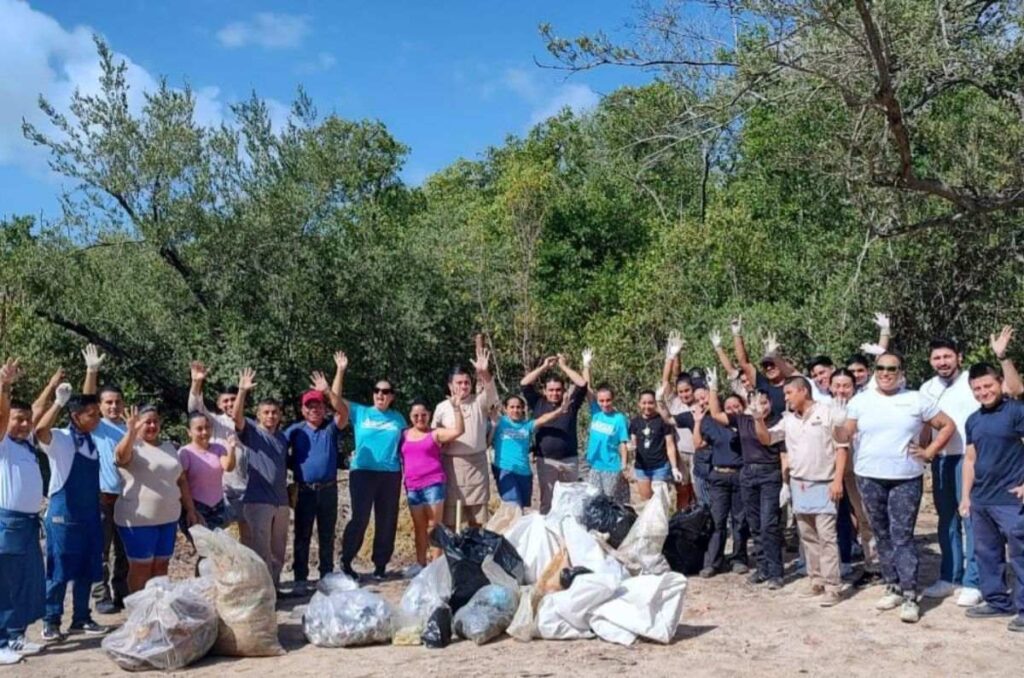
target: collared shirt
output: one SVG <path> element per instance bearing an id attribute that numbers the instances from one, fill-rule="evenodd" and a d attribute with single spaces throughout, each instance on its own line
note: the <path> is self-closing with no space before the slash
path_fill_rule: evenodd
<path id="1" fill-rule="evenodd" d="M 96 443 L 100 462 L 100 488 L 101 492 L 120 495 L 124 488 L 124 482 L 118 470 L 115 459 L 115 453 L 116 447 L 125 434 L 126 426 L 123 422 L 116 422 L 103 418 L 92 435 Z"/>
<path id="2" fill-rule="evenodd" d="M 776 445 L 766 446 L 761 443 L 756 433 L 756 425 L 753 417 L 745 413 L 737 415 L 728 415 L 729 426 L 736 431 L 739 439 L 744 464 L 780 464 L 780 454 L 782 450 Z M 775 423 L 781 419 L 778 415 L 769 415 L 769 424 Z"/>
<path id="3" fill-rule="evenodd" d="M 979 404 L 971 391 L 968 372 L 962 369 L 952 382 L 948 383 L 937 375 L 921 385 L 920 393 L 954 421 L 957 430 L 940 453 L 944 456 L 962 455 L 965 450 L 966 433 L 965 428 L 968 418 L 979 409 Z"/>
<path id="4" fill-rule="evenodd" d="M 84 434 L 73 433 L 71 428 L 51 429 L 51 441 L 47 444 L 39 443 L 42 450 L 47 454 L 51 471 L 49 490 L 48 496 L 52 497 L 62 489 L 70 474 L 75 455 L 79 454 L 88 459 L 94 460 L 98 459 L 98 450 L 95 444 L 90 445 L 91 438 L 89 434 Z"/>
<path id="5" fill-rule="evenodd" d="M 15 440 L 5 435 L 0 442 L 0 509 L 25 513 L 37 513 L 41 510 L 43 499 L 43 482 L 41 470 L 32 443 L 28 440 Z"/>
<path id="6" fill-rule="evenodd" d="M 248 461 L 248 480 L 243 497 L 243 503 L 260 503 L 281 506 L 288 506 L 287 483 L 287 440 L 280 431 L 270 432 L 258 426 L 256 422 L 246 418 L 246 425 L 238 435 L 238 439 L 249 448 Z"/>
<path id="7" fill-rule="evenodd" d="M 473 393 L 460 404 L 464 423 L 464 433 L 458 438 L 442 446 L 442 454 L 449 456 L 471 456 L 486 451 L 489 416 L 491 408 L 499 403 L 493 383 L 489 383 L 480 393 Z M 446 399 L 437 405 L 433 414 L 431 428 L 455 428 L 455 417 L 452 402 Z"/>
<path id="8" fill-rule="evenodd" d="M 807 411 L 802 415 L 795 412 L 788 412 L 775 424 L 769 428 L 769 434 L 773 443 L 784 441 L 791 476 L 797 479 L 811 481 L 828 481 L 833 479 L 836 471 L 836 445 L 834 439 L 834 425 L 831 409 L 821 403 L 812 403 Z"/>
<path id="9" fill-rule="evenodd" d="M 874 387 L 857 395 L 849 402 L 848 419 L 857 422 L 857 433 L 854 469 L 857 476 L 894 480 L 918 478 L 924 473 L 924 464 L 910 455 L 910 445 L 920 434 L 927 422 L 939 414 L 939 408 L 917 391 L 903 390 L 885 396 Z"/>
<path id="10" fill-rule="evenodd" d="M 340 432 L 334 416 L 328 416 L 319 428 L 314 428 L 304 420 L 294 423 L 284 432 L 290 447 L 289 466 L 293 471 L 296 483 L 323 483 L 337 480 L 338 452 Z"/>
<path id="11" fill-rule="evenodd" d="M 740 468 L 743 464 L 742 450 L 738 431 L 731 427 L 722 425 L 716 421 L 709 414 L 701 418 L 700 434 L 705 447 L 710 449 L 712 465 L 718 467 Z M 695 420 L 691 411 L 679 414 L 675 418 L 676 425 L 692 431 L 695 425 Z"/>
<path id="12" fill-rule="evenodd" d="M 981 408 L 969 417 L 966 426 L 967 443 L 974 446 L 976 454 L 975 469 L 975 480 L 971 495 L 971 502 L 981 505 L 1012 505 L 1021 506 L 1021 500 L 1009 491 L 1024 484 L 1024 403 L 1004 396 L 995 408 Z"/>

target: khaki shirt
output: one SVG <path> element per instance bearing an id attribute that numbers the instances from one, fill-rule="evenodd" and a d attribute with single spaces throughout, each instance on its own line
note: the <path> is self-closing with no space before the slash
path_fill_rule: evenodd
<path id="1" fill-rule="evenodd" d="M 442 447 L 443 455 L 462 457 L 478 454 L 487 450 L 487 437 L 490 409 L 498 403 L 498 396 L 493 380 L 479 393 L 471 395 L 460 404 L 465 426 L 465 431 L 462 436 Z M 432 428 L 455 428 L 455 419 L 451 401 L 446 399 L 435 408 L 431 424 Z"/>
<path id="2" fill-rule="evenodd" d="M 836 469 L 836 444 L 834 440 L 834 426 L 830 407 L 815 402 L 803 416 L 787 411 L 779 421 L 768 430 L 773 444 L 781 441 L 785 442 L 790 473 L 793 478 L 810 481 L 828 481 L 833 479 Z"/>

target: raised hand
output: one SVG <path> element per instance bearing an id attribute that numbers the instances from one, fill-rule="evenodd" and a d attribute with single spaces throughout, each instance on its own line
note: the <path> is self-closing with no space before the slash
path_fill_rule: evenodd
<path id="1" fill-rule="evenodd" d="M 776 333 L 768 331 L 763 342 L 765 355 L 775 355 L 779 352 L 780 346 L 776 335 Z"/>
<path id="2" fill-rule="evenodd" d="M 665 388 L 664 384 L 657 386 L 655 393 L 655 398 L 657 402 L 661 402 L 664 398 L 665 392 Z"/>
<path id="3" fill-rule="evenodd" d="M 846 399 L 837 397 L 833 398 L 829 406 L 833 426 L 841 426 L 847 421 L 847 411 L 848 403 Z"/>
<path id="4" fill-rule="evenodd" d="M 330 392 L 330 385 L 323 372 L 317 371 L 312 371 L 310 378 L 310 388 L 320 392 Z"/>
<path id="5" fill-rule="evenodd" d="M 56 387 L 55 396 L 55 402 L 58 407 L 64 407 L 70 399 L 73 392 L 72 386 L 69 383 L 65 382 Z"/>
<path id="6" fill-rule="evenodd" d="M 545 369 L 550 369 L 556 365 L 559 361 L 559 356 L 549 356 L 544 359 L 542 363 Z"/>
<path id="7" fill-rule="evenodd" d="M 18 359 L 12 358 L 8 358 L 4 363 L 0 364 L 0 384 L 11 385 L 21 376 L 22 372 Z"/>
<path id="8" fill-rule="evenodd" d="M 337 368 L 343 372 L 347 369 L 348 365 L 348 359 L 346 355 L 343 351 L 337 351 L 334 355 L 334 361 Z"/>
<path id="9" fill-rule="evenodd" d="M 770 407 L 768 406 L 767 399 L 762 397 L 764 394 L 754 394 L 754 397 L 752 398 L 748 407 L 748 411 L 751 417 L 755 419 L 764 419 L 768 414 Z"/>
<path id="10" fill-rule="evenodd" d="M 462 399 L 461 395 L 456 394 L 452 394 L 449 398 L 454 410 L 460 410 L 462 403 Z"/>
<path id="11" fill-rule="evenodd" d="M 587 368 L 591 365 L 593 358 L 594 354 L 593 349 L 588 347 L 583 350 L 581 355 L 583 367 Z"/>
<path id="12" fill-rule="evenodd" d="M 225 441 L 225 445 L 226 449 L 230 452 L 236 451 L 238 447 L 238 440 L 236 435 L 230 434 Z"/>
<path id="13" fill-rule="evenodd" d="M 712 344 L 715 349 L 721 348 L 722 343 L 722 339 L 721 334 L 718 330 L 712 330 L 709 335 Z"/>
<path id="14" fill-rule="evenodd" d="M 709 367 L 706 372 L 706 379 L 708 387 L 710 391 L 717 392 L 719 383 L 717 371 L 714 367 Z"/>
<path id="15" fill-rule="evenodd" d="M 251 391 L 257 383 L 254 381 L 256 372 L 251 368 L 244 368 L 239 375 L 239 382 L 238 386 L 240 390 Z"/>
<path id="16" fill-rule="evenodd" d="M 134 432 L 136 435 L 141 434 L 144 423 L 142 418 L 139 413 L 139 408 L 136 406 L 131 406 L 126 410 L 125 417 L 126 430 L 130 432 Z"/>
<path id="17" fill-rule="evenodd" d="M 192 361 L 190 364 L 190 377 L 193 382 L 201 383 L 205 381 L 208 375 L 208 370 L 202 361 Z"/>
<path id="18" fill-rule="evenodd" d="M 702 420 L 705 415 L 705 410 L 704 406 L 698 403 L 691 406 L 690 411 L 694 419 L 697 424 Z"/>
<path id="19" fill-rule="evenodd" d="M 883 334 L 889 334 L 891 330 L 891 324 L 889 316 L 887 314 L 876 312 L 873 319 L 875 324 L 878 326 Z"/>
<path id="20" fill-rule="evenodd" d="M 100 368 L 106 356 L 100 352 L 97 346 L 90 343 L 81 352 L 86 365 L 87 371 L 98 371 Z"/>
<path id="21" fill-rule="evenodd" d="M 563 413 L 568 413 L 570 409 L 571 399 L 571 389 L 566 391 L 563 395 L 562 401 L 560 407 L 560 411 Z"/>
<path id="22" fill-rule="evenodd" d="M 877 357 L 885 353 L 886 349 L 880 345 L 875 343 L 864 343 L 859 348 L 860 351 L 865 354 Z"/>
<path id="23" fill-rule="evenodd" d="M 733 336 L 739 336 L 742 332 L 742 316 L 738 316 L 730 321 L 730 328 Z"/>
<path id="24" fill-rule="evenodd" d="M 470 361 L 477 373 L 484 373 L 488 372 L 489 366 L 490 352 L 485 348 L 477 351 L 475 359 Z"/>
<path id="25" fill-rule="evenodd" d="M 63 368 L 58 368 L 55 372 L 51 377 L 48 383 L 47 388 L 51 390 L 55 389 L 59 384 L 63 382 L 65 375 Z"/>
<path id="26" fill-rule="evenodd" d="M 1008 346 L 1013 337 L 1014 329 L 1008 325 L 1003 327 L 1001 331 L 998 335 L 992 334 L 990 338 L 990 345 L 998 360 L 1004 360 Z"/>
<path id="27" fill-rule="evenodd" d="M 671 360 L 677 357 L 684 346 L 685 342 L 678 331 L 673 330 L 669 334 L 665 350 L 665 354 L 666 360 Z"/>

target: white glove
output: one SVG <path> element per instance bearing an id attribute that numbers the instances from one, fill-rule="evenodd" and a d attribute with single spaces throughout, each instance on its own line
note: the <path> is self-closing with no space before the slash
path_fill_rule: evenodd
<path id="1" fill-rule="evenodd" d="M 683 483 L 683 475 L 681 471 L 677 468 L 672 468 L 672 476 L 675 483 Z"/>
<path id="2" fill-rule="evenodd" d="M 669 334 L 668 340 L 666 346 L 665 353 L 666 361 L 672 360 L 674 358 L 679 354 L 685 342 L 683 340 L 677 331 L 673 330 Z"/>
<path id="3" fill-rule="evenodd" d="M 655 391 L 655 397 L 657 402 L 662 402 L 664 398 L 665 393 L 665 389 L 664 385 L 659 385 Z"/>
<path id="4" fill-rule="evenodd" d="M 710 339 L 712 344 L 715 349 L 721 348 L 721 341 L 722 343 L 721 333 L 717 330 L 713 330 L 710 334 Z"/>
<path id="5" fill-rule="evenodd" d="M 713 391 L 717 391 L 719 386 L 717 371 L 715 368 L 711 367 L 706 370 L 706 379 L 709 390 Z"/>
<path id="6" fill-rule="evenodd" d="M 730 326 L 733 336 L 739 336 L 742 332 L 742 320 L 741 316 L 739 316 L 730 322 Z"/>
<path id="7" fill-rule="evenodd" d="M 763 342 L 765 355 L 775 355 L 778 353 L 780 346 L 776 334 L 772 332 L 768 332 Z"/>
<path id="8" fill-rule="evenodd" d="M 874 313 L 874 322 L 880 329 L 882 334 L 888 335 L 891 330 L 891 324 L 890 319 L 887 314 L 881 313 Z"/>
<path id="9" fill-rule="evenodd" d="M 100 352 L 97 346 L 93 344 L 88 344 L 82 352 L 81 352 L 86 365 L 87 371 L 98 371 L 106 356 Z"/>
<path id="10" fill-rule="evenodd" d="M 582 351 L 582 364 L 585 369 L 590 366 L 592 362 L 593 358 L 593 349 L 587 348 Z"/>
<path id="11" fill-rule="evenodd" d="M 65 382 L 60 384 L 55 391 L 55 401 L 58 407 L 64 407 L 71 398 L 73 391 L 72 386 L 68 383 Z"/>
<path id="12" fill-rule="evenodd" d="M 832 425 L 836 427 L 843 425 L 847 419 L 847 401 L 842 398 L 834 398 L 830 404 L 830 410 Z"/>
<path id="13" fill-rule="evenodd" d="M 861 352 L 867 354 L 877 357 L 885 353 L 886 349 L 879 344 L 871 343 L 865 343 L 859 347 Z"/>
<path id="14" fill-rule="evenodd" d="M 790 503 L 791 497 L 791 492 L 790 488 L 788 484 L 783 484 L 779 497 L 779 504 L 780 508 L 784 508 Z"/>

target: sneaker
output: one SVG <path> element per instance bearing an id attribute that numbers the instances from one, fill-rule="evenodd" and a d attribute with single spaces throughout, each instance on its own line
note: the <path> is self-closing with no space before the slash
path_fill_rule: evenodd
<path id="1" fill-rule="evenodd" d="M 714 577 L 716 573 L 714 568 L 710 567 L 706 567 L 701 569 L 699 573 L 700 578 L 708 579 Z"/>
<path id="2" fill-rule="evenodd" d="M 59 623 L 53 622 L 44 622 L 43 628 L 41 636 L 44 641 L 61 641 L 67 637 L 61 632 Z"/>
<path id="3" fill-rule="evenodd" d="M 736 574 L 745 574 L 749 572 L 749 568 L 747 564 L 740 560 L 732 561 L 731 567 L 731 571 Z"/>
<path id="4" fill-rule="evenodd" d="M 963 607 L 973 607 L 982 603 L 984 599 L 980 591 L 976 588 L 964 587 L 961 590 L 956 602 L 957 605 Z"/>
<path id="5" fill-rule="evenodd" d="M 811 586 L 806 590 L 799 595 L 799 597 L 804 599 L 815 598 L 824 594 L 825 590 L 824 586 L 817 584 Z"/>
<path id="6" fill-rule="evenodd" d="M 16 664 L 22 661 L 23 656 L 7 647 L 2 647 L 0 650 L 0 665 L 11 665 Z"/>
<path id="7" fill-rule="evenodd" d="M 1007 627 L 1009 631 L 1018 632 L 1024 632 L 1024 614 L 1019 614 L 1010 621 Z"/>
<path id="8" fill-rule="evenodd" d="M 945 581 L 940 579 L 927 588 L 922 592 L 922 596 L 926 598 L 941 599 L 949 596 L 953 594 L 955 590 L 955 585 L 951 582 Z"/>
<path id="9" fill-rule="evenodd" d="M 965 613 L 966 617 L 975 618 L 1004 617 L 1009 617 L 1014 616 L 1014 612 L 1007 610 L 1002 610 L 993 606 L 988 603 L 984 603 L 967 609 Z"/>
<path id="10" fill-rule="evenodd" d="M 902 603 L 904 599 L 900 591 L 891 587 L 887 587 L 886 591 L 882 598 L 878 600 L 875 606 L 876 610 L 884 611 L 894 609 Z"/>
<path id="11" fill-rule="evenodd" d="M 841 599 L 839 593 L 835 591 L 826 591 L 819 603 L 820 607 L 827 608 L 837 605 Z"/>
<path id="12" fill-rule="evenodd" d="M 402 574 L 403 578 L 411 579 L 417 576 L 425 568 L 418 563 L 414 563 L 410 565 L 403 569 Z"/>
<path id="13" fill-rule="evenodd" d="M 914 599 L 907 597 L 909 598 L 904 598 L 900 610 L 900 621 L 907 623 L 915 623 L 919 621 L 920 617 L 920 609 L 918 604 Z"/>
<path id="14" fill-rule="evenodd" d="M 853 586 L 857 588 L 862 588 L 874 585 L 882 581 L 881 575 L 877 573 L 871 572 L 865 569 L 853 582 Z"/>
<path id="15" fill-rule="evenodd" d="M 776 577 L 768 580 L 768 584 L 767 586 L 768 590 L 778 590 L 783 588 L 784 583 L 782 579 Z"/>
<path id="16" fill-rule="evenodd" d="M 298 580 L 293 583 L 292 590 L 293 595 L 298 596 L 303 596 L 308 595 L 315 588 L 306 580 Z"/>
<path id="17" fill-rule="evenodd" d="M 796 560 L 796 566 L 795 573 L 799 576 L 806 576 L 807 572 L 806 563 L 802 559 Z"/>
<path id="18" fill-rule="evenodd" d="M 123 604 L 119 605 L 111 600 L 105 600 L 96 603 L 95 608 L 96 612 L 100 614 L 109 615 L 118 613 L 119 611 L 123 609 Z"/>
<path id="19" fill-rule="evenodd" d="M 388 575 L 386 569 L 387 568 L 379 567 L 375 568 L 371 576 L 374 581 L 380 582 L 384 581 L 388 579 Z"/>
<path id="20" fill-rule="evenodd" d="M 109 627 L 101 625 L 90 619 L 83 622 L 73 622 L 69 628 L 69 633 L 83 633 L 87 635 L 105 635 L 110 629 Z"/>
<path id="21" fill-rule="evenodd" d="M 26 636 L 23 635 L 8 639 L 8 648 L 13 651 L 21 655 L 35 655 L 40 653 L 45 647 L 41 644 L 32 642 L 28 640 Z"/>
<path id="22" fill-rule="evenodd" d="M 756 570 L 752 573 L 751 573 L 747 579 L 747 582 L 753 585 L 757 585 L 765 582 L 769 579 L 766 575 L 759 571 Z"/>

